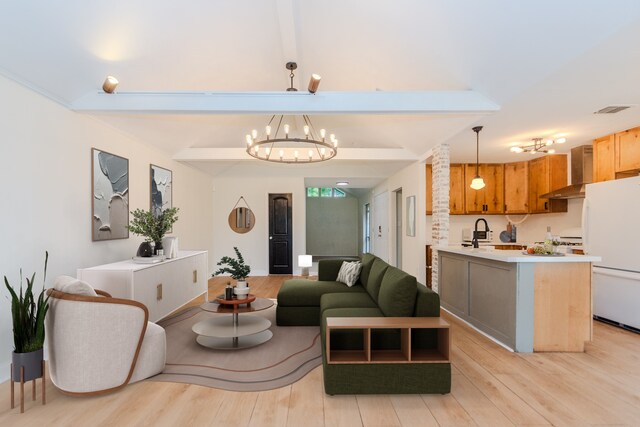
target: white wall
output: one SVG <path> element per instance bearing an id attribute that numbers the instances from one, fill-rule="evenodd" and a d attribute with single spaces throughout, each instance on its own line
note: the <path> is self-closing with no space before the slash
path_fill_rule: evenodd
<path id="1" fill-rule="evenodd" d="M 359 227 L 360 217 L 359 219 L 358 198 L 348 196 L 346 197 L 318 197 L 306 198 L 306 250 L 308 254 L 330 256 L 358 256 Z"/>
<path id="2" fill-rule="evenodd" d="M 222 175 L 214 178 L 214 197 L 216 202 L 213 217 L 213 225 L 216 235 L 213 250 L 213 261 L 217 262 L 223 255 L 234 255 L 232 247 L 237 246 L 245 259 L 245 262 L 251 266 L 251 276 L 268 275 L 269 254 L 268 249 L 268 193 L 292 193 L 293 255 L 294 274 L 299 274 L 300 270 L 297 265 L 298 255 L 306 253 L 306 244 L 305 186 L 303 177 L 251 175 L 251 171 L 242 165 L 228 170 Z M 228 225 L 228 216 L 241 195 L 243 196 L 253 211 L 256 219 L 255 226 L 250 232 L 243 234 L 238 234 L 232 231 Z M 217 266 L 212 263 L 212 270 Z"/>
<path id="3" fill-rule="evenodd" d="M 394 265 L 396 256 L 394 248 L 396 239 L 395 232 L 395 190 L 402 188 L 403 200 L 403 217 L 402 244 L 402 270 L 416 277 L 420 283 L 425 283 L 425 253 L 426 235 L 430 234 L 430 227 L 427 231 L 425 213 L 425 186 L 424 163 L 416 162 L 403 169 L 375 188 L 373 193 L 377 195 L 386 191 L 389 198 L 388 209 L 389 225 L 388 223 L 389 235 L 388 243 L 389 247 L 389 264 Z M 416 237 L 406 236 L 406 199 L 411 196 L 416 196 Z"/>
<path id="4" fill-rule="evenodd" d="M 0 248 L 0 274 L 7 275 L 10 282 L 17 286 L 20 267 L 27 275 L 37 271 L 37 285 L 41 286 L 45 249 L 50 253 L 47 287 L 58 274 L 76 275 L 76 269 L 125 259 L 133 256 L 142 238 L 132 235 L 129 239 L 97 242 L 91 242 L 91 146 L 129 158 L 130 210 L 149 207 L 149 163 L 172 169 L 174 182 L 173 196 L 175 206 L 180 208 L 179 220 L 174 227 L 174 235 L 179 237 L 181 249 L 199 249 L 212 251 L 213 231 L 212 222 L 212 178 L 188 166 L 172 161 L 168 155 L 124 135 L 89 116 L 73 112 L 12 81 L 0 76 L 0 176 L 2 184 L 2 205 L 0 211 L 0 222 L 2 241 Z M 0 383 L 6 379 L 13 347 L 9 303 L 5 297 L 8 293 L 2 285 L 0 301 Z"/>

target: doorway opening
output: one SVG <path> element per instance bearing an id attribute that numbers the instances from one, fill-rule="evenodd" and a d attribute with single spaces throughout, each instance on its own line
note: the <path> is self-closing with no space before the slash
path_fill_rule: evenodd
<path id="1" fill-rule="evenodd" d="M 402 188 L 395 190 L 395 267 L 402 269 L 402 241 L 403 211 L 403 205 Z"/>

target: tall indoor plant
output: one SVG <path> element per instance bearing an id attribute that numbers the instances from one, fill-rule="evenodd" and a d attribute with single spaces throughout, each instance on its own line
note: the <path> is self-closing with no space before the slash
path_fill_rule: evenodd
<path id="1" fill-rule="evenodd" d="M 133 218 L 127 228 L 133 233 L 145 237 L 145 242 L 140 247 L 138 251 L 138 256 L 150 256 L 154 254 L 150 247 L 150 243 L 155 243 L 155 251 L 162 249 L 162 240 L 166 233 L 171 229 L 173 225 L 178 219 L 177 213 L 180 209 L 175 207 L 164 210 L 158 215 L 154 215 L 151 210 L 148 211 L 140 209 L 132 211 Z"/>
<path id="2" fill-rule="evenodd" d="M 48 252 L 45 252 L 43 287 L 36 300 L 33 293 L 33 288 L 36 274 L 26 278 L 27 287 L 23 292 L 23 284 L 22 270 L 20 270 L 20 286 L 17 292 L 10 284 L 8 279 L 4 275 L 4 282 L 11 295 L 11 310 L 13 327 L 14 349 L 12 356 L 12 380 L 21 382 L 21 369 L 24 368 L 22 380 L 26 382 L 42 376 L 43 349 L 45 338 L 45 319 L 49 306 L 48 301 L 49 297 L 45 295 L 46 274 L 48 261 Z"/>
<path id="3" fill-rule="evenodd" d="M 222 257 L 220 261 L 216 264 L 222 267 L 213 273 L 214 276 L 226 273 L 230 274 L 232 278 L 239 282 L 245 281 L 251 270 L 250 266 L 245 264 L 244 259 L 237 247 L 233 247 L 238 259 L 227 256 Z"/>

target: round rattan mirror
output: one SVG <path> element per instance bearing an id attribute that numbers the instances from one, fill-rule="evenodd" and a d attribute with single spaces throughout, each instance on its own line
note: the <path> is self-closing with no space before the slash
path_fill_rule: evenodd
<path id="1" fill-rule="evenodd" d="M 255 217 L 251 209 L 247 207 L 237 207 L 232 210 L 229 215 L 228 220 L 229 225 L 232 230 L 237 233 L 242 234 L 246 233 L 252 230 L 254 226 L 255 222 Z"/>

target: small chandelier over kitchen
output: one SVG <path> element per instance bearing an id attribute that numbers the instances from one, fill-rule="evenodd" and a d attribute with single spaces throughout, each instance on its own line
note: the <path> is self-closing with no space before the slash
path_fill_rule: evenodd
<path id="1" fill-rule="evenodd" d="M 327 134 L 325 129 L 316 130 L 308 115 L 303 114 L 301 117 L 303 122 L 303 134 L 293 135 L 291 124 L 287 122 L 284 115 L 273 115 L 265 127 L 262 135 L 255 129 L 245 136 L 246 146 L 246 152 L 251 156 L 257 159 L 277 163 L 300 164 L 316 163 L 332 159 L 337 155 L 338 147 L 338 141 L 334 134 Z M 312 95 L 317 91 L 321 77 L 313 73 L 310 81 L 308 90 Z M 286 67 L 290 72 L 291 85 L 286 91 L 298 91 L 293 86 L 294 70 L 298 68 L 296 62 L 287 62 Z M 295 116 L 288 116 L 291 118 L 295 120 Z"/>
<path id="2" fill-rule="evenodd" d="M 556 144 L 562 144 L 566 142 L 566 138 L 561 137 L 556 139 L 544 138 L 533 138 L 531 143 L 523 145 L 510 147 L 510 151 L 516 153 L 531 153 L 529 154 L 546 153 L 551 154 L 555 153 L 555 149 L 552 147 Z"/>

